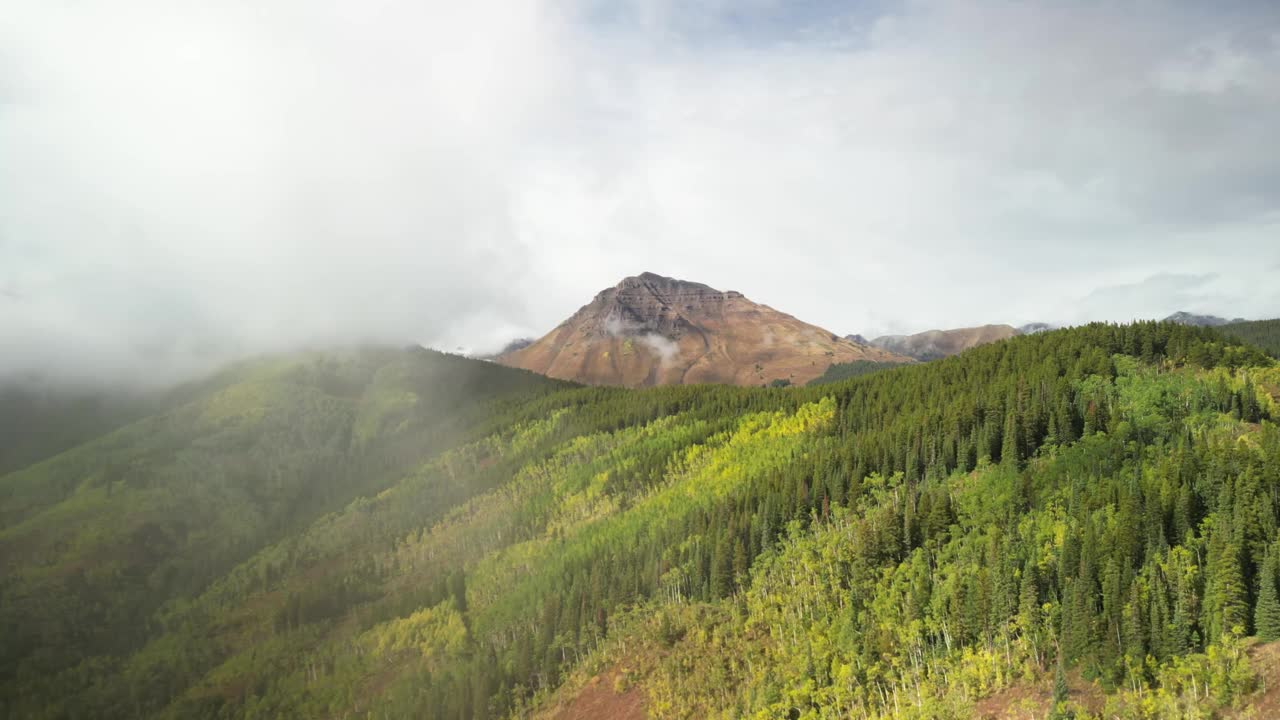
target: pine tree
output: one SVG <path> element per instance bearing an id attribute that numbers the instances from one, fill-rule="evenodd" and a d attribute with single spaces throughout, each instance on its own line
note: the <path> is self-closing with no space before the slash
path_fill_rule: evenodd
<path id="1" fill-rule="evenodd" d="M 1246 379 L 1244 386 L 1241 392 L 1241 414 L 1243 421 L 1248 422 L 1255 423 L 1259 421 L 1261 416 L 1260 409 L 1253 384 L 1250 379 Z"/>
<path id="2" fill-rule="evenodd" d="M 1193 529 L 1197 520 L 1195 516 L 1195 497 L 1189 485 L 1184 482 L 1179 489 L 1175 509 L 1173 522 L 1175 537 L 1171 540 L 1181 543 L 1186 537 L 1187 533 Z"/>
<path id="3" fill-rule="evenodd" d="M 1280 552 L 1274 544 L 1267 553 L 1261 567 L 1259 592 L 1254 617 L 1256 632 L 1259 639 L 1265 642 L 1280 639 L 1280 594 L 1277 587 L 1278 577 L 1278 565 L 1280 565 Z"/>
<path id="4" fill-rule="evenodd" d="M 1024 636 L 1029 634 L 1037 627 L 1040 608 L 1037 581 L 1037 569 L 1029 559 L 1024 565 L 1021 577 L 1019 592 L 1019 625 Z"/>
<path id="5" fill-rule="evenodd" d="M 1213 642 L 1222 635 L 1230 632 L 1237 626 L 1245 627 L 1247 623 L 1247 602 L 1246 587 L 1240 562 L 1240 549 L 1231 527 L 1226 522 L 1214 529 L 1210 544 L 1208 566 L 1206 570 L 1205 609 L 1205 629 L 1209 632 L 1205 642 Z"/>
<path id="6" fill-rule="evenodd" d="M 1156 578 L 1150 590 L 1149 623 L 1150 652 L 1159 661 L 1166 659 L 1174 652 L 1174 643 L 1172 637 L 1170 612 L 1168 600 L 1163 583 Z"/>
<path id="7" fill-rule="evenodd" d="M 751 560 L 741 539 L 740 538 L 735 541 L 733 555 L 733 578 L 735 587 L 738 583 L 745 583 L 749 578 L 749 571 Z"/>
<path id="8" fill-rule="evenodd" d="M 1069 691 L 1064 664 L 1061 652 L 1059 652 L 1056 665 L 1052 707 L 1050 717 L 1054 720 L 1070 720 L 1074 715 L 1065 707 L 1069 697 Z"/>
<path id="9" fill-rule="evenodd" d="M 727 544 L 722 537 L 717 543 L 711 557 L 709 577 L 711 600 L 718 600 L 725 597 L 732 593 L 732 558 L 728 557 Z"/>
<path id="10" fill-rule="evenodd" d="M 1020 459 L 1020 446 L 1019 442 L 1021 431 L 1016 408 L 1006 409 L 1006 421 L 1003 432 L 1001 455 L 1001 462 L 1011 467 L 1018 467 Z"/>
<path id="11" fill-rule="evenodd" d="M 1125 665 L 1132 673 L 1140 675 L 1148 654 L 1149 643 L 1147 638 L 1149 627 L 1148 621 L 1144 614 L 1146 607 L 1141 584 L 1138 580 L 1130 583 L 1130 591 L 1123 609 L 1123 622 L 1121 630 L 1122 640 L 1121 652 Z"/>
<path id="12" fill-rule="evenodd" d="M 466 597 L 466 588 L 465 575 L 463 570 L 460 569 L 455 572 L 450 574 L 448 581 L 448 591 L 454 602 L 454 607 L 460 613 L 465 614 L 467 610 Z"/>

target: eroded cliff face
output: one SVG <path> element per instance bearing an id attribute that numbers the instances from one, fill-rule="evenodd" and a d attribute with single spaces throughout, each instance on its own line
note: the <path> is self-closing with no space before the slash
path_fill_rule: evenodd
<path id="1" fill-rule="evenodd" d="M 636 386 L 702 383 L 759 385 L 783 379 L 801 385 L 822 374 L 831 363 L 864 360 L 905 362 L 911 360 L 891 352 L 841 338 L 828 331 L 752 301 L 738 292 L 717 290 L 702 284 L 643 272 L 599 293 L 591 302 L 545 336 L 525 347 L 500 355 L 497 361 L 563 379 L 595 384 Z"/>

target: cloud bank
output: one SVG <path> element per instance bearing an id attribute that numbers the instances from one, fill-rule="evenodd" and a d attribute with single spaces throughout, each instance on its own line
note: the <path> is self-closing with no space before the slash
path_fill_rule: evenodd
<path id="1" fill-rule="evenodd" d="M 941 0 L 847 6 L 841 3 L 479 0 L 471 3 L 140 0 L 17 1 L 0 26 L 0 371 L 188 374 L 239 354 L 311 344 L 373 340 L 483 349 L 550 329 L 598 290 L 647 269 L 734 290 L 835 331 L 871 335 L 986 322 L 1122 320 L 1186 310 L 1252 317 L 1280 316 L 1280 150 L 1271 135 L 1280 124 L 1280 10 L 1268 3 L 994 3 Z"/>

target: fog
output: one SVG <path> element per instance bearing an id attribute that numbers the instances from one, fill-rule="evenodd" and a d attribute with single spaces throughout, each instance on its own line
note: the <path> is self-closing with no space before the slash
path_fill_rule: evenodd
<path id="1" fill-rule="evenodd" d="M 1185 310 L 1246 317 L 1280 316 L 1280 143 L 1280 12 L 1273 3 L 986 3 L 943 0 L 863 3 L 706 2 L 372 1 L 10 0 L 0 18 L 0 372 L 166 381 L 187 376 L 244 354 L 334 343 L 417 342 L 442 349 L 491 350 L 518 336 L 540 335 L 623 276 L 650 270 L 736 291 L 839 333 L 878 334 L 992 322 L 1124 320 Z"/>

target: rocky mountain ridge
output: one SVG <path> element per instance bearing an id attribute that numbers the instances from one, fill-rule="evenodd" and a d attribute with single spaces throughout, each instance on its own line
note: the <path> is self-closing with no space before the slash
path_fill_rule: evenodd
<path id="1" fill-rule="evenodd" d="M 704 383 L 755 385 L 778 383 L 802 384 L 822 374 L 832 363 L 865 360 L 883 362 L 912 362 L 910 358 L 863 343 L 852 341 L 751 300 L 738 291 L 721 291 L 707 285 L 646 272 L 623 280 L 597 294 L 594 299 L 546 335 L 527 346 L 498 355 L 497 362 L 560 378 L 591 384 L 637 386 Z"/>
<path id="2" fill-rule="evenodd" d="M 1164 318 L 1165 321 L 1172 322 L 1184 325 L 1208 327 L 1217 327 L 1230 324 L 1246 322 L 1245 318 L 1228 319 L 1212 315 L 1202 314 L 1197 314 L 1185 311 L 1178 311 Z"/>
<path id="3" fill-rule="evenodd" d="M 917 360 L 927 361 L 950 356 L 981 345 L 1010 338 L 1021 334 L 1019 330 L 1009 325 L 1001 324 L 943 330 L 936 329 L 910 335 L 891 335 L 878 337 L 870 341 L 872 345 L 894 353 L 911 357 Z"/>

